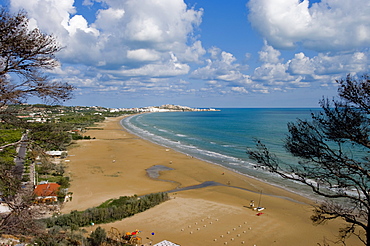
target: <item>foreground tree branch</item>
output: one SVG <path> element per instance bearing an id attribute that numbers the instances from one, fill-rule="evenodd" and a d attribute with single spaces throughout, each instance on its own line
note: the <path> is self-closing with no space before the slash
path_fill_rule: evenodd
<path id="1" fill-rule="evenodd" d="M 59 45 L 53 36 L 42 33 L 39 29 L 29 29 L 28 20 L 26 13 L 21 11 L 14 15 L 9 13 L 7 9 L 1 7 L 0 12 L 0 124 L 5 124 L 13 129 L 21 130 L 25 132 L 27 128 L 30 134 L 37 135 L 39 126 L 33 127 L 15 116 L 16 112 L 10 110 L 9 105 L 14 105 L 26 102 L 29 97 L 37 97 L 47 102 L 57 102 L 70 99 L 72 95 L 73 87 L 67 83 L 57 81 L 51 79 L 45 75 L 46 71 L 54 68 L 59 65 L 55 57 L 55 53 L 61 50 Z M 21 183 L 14 167 L 15 146 L 23 142 L 21 140 L 2 144 L 0 154 L 0 193 L 4 201 L 10 209 L 9 213 L 0 215 L 0 234 L 4 233 L 15 234 L 23 234 L 38 233 L 39 228 L 35 222 L 35 217 L 42 211 L 40 206 L 34 205 L 33 185 L 26 189 L 21 187 Z M 35 137 L 40 142 L 47 142 L 45 137 L 40 140 Z M 53 143 L 60 140 L 55 138 Z M 31 148 L 35 145 L 28 144 Z"/>
<path id="2" fill-rule="evenodd" d="M 311 120 L 298 120 L 294 123 L 288 123 L 288 129 L 289 133 L 285 141 L 285 147 L 288 152 L 299 159 L 299 163 L 284 165 L 261 141 L 257 140 L 256 149 L 251 149 L 247 151 L 250 157 L 261 165 L 267 167 L 270 171 L 278 174 L 285 179 L 297 181 L 311 188 L 313 192 L 327 199 L 327 201 L 314 208 L 314 214 L 311 219 L 315 224 L 322 224 L 330 220 L 340 218 L 348 223 L 348 227 L 340 229 L 339 234 L 340 241 L 351 235 L 355 235 L 366 245 L 370 245 L 370 228 L 368 224 L 370 213 L 370 158 L 369 154 L 370 146 L 369 134 L 370 130 L 370 81 L 367 75 L 357 78 L 348 75 L 345 79 L 337 81 L 339 85 L 339 100 L 330 101 L 326 99 L 320 101 L 322 111 L 317 114 L 312 114 Z M 362 229 L 364 233 L 358 233 L 358 228 Z"/>
<path id="3" fill-rule="evenodd" d="M 1 112 L 5 109 L 7 104 L 16 104 L 24 101 L 31 96 L 35 96 L 45 100 L 51 100 L 55 101 L 62 100 L 67 100 L 71 98 L 71 92 L 73 88 L 70 84 L 54 81 L 50 81 L 48 77 L 43 74 L 44 71 L 58 66 L 58 62 L 55 58 L 55 53 L 61 49 L 54 37 L 43 33 L 38 29 L 29 30 L 28 23 L 28 19 L 25 12 L 20 12 L 15 15 L 10 15 L 4 7 L 0 11 L 0 106 Z"/>

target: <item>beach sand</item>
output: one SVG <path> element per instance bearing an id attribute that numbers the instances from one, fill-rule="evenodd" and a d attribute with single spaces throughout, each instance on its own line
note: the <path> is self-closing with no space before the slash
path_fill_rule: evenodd
<path id="1" fill-rule="evenodd" d="M 105 228 L 107 232 L 118 232 L 122 234 L 128 231 L 141 230 L 142 245 L 154 244 L 166 240 L 185 246 L 200 245 L 256 245 L 260 246 L 281 245 L 314 245 L 323 244 L 323 239 L 336 240 L 339 227 L 343 225 L 343 221 L 337 220 L 324 225 L 314 226 L 310 220 L 312 213 L 312 201 L 297 195 L 215 165 L 149 142 L 127 132 L 119 123 L 122 117 L 109 118 L 97 127 L 104 129 L 91 129 L 84 134 L 97 139 L 78 141 L 78 146 L 69 151 L 67 170 L 71 178 L 70 190 L 73 194 L 72 201 L 66 203 L 61 212 L 67 213 L 73 210 L 82 210 L 98 205 L 111 198 L 122 196 L 141 195 L 172 190 L 176 188 L 202 184 L 207 181 L 215 181 L 222 185 L 207 187 L 170 193 L 170 200 L 144 212 L 117 222 L 93 226 L 86 228 L 90 233 L 98 226 Z M 173 169 L 160 172 L 158 179 L 150 178 L 145 171 L 155 165 L 160 165 Z M 256 206 L 259 200 L 265 209 L 259 217 L 257 212 L 248 207 L 251 200 L 255 201 Z M 348 245 L 362 245 L 353 237 L 347 241 Z"/>

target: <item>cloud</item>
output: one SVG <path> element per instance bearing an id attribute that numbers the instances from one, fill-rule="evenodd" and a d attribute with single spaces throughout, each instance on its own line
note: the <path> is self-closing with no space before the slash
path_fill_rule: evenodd
<path id="1" fill-rule="evenodd" d="M 323 0 L 317 3 L 313 3 L 310 8 L 308 0 L 299 1 L 295 0 L 250 0 L 247 5 L 250 12 L 249 19 L 253 27 L 257 29 L 268 42 L 271 45 L 276 48 L 293 48 L 300 44 L 307 48 L 318 51 L 341 50 L 350 50 L 355 48 L 368 47 L 370 43 L 370 5 L 367 0 Z"/>
<path id="2" fill-rule="evenodd" d="M 288 70 L 289 70 L 291 74 L 298 75 L 307 75 L 314 74 L 315 70 L 315 65 L 312 60 L 308 57 L 302 52 L 295 54 L 294 58 L 289 62 L 289 66 Z"/>
<path id="3" fill-rule="evenodd" d="M 280 55 L 281 57 L 281 52 L 273 48 L 272 46 L 268 45 L 267 44 L 266 40 L 265 43 L 261 51 L 258 52 L 260 61 L 264 63 L 279 63 L 281 60 Z"/>
<path id="4" fill-rule="evenodd" d="M 208 50 L 209 57 L 206 65 L 197 69 L 191 74 L 192 78 L 199 79 L 207 81 L 208 89 L 212 88 L 214 92 L 223 93 L 227 92 L 250 93 L 270 93 L 276 91 L 287 91 L 296 88 L 303 88 L 317 86 L 325 87 L 335 84 L 335 79 L 342 77 L 347 73 L 356 74 L 364 73 L 369 70 L 369 52 L 339 53 L 328 52 L 324 53 L 318 53 L 317 55 L 310 57 L 303 52 L 296 53 L 292 59 L 284 60 L 281 52 L 266 42 L 259 53 L 258 51 L 260 64 L 253 71 L 249 71 L 237 61 L 233 55 L 216 48 Z"/>
<path id="5" fill-rule="evenodd" d="M 155 67 L 155 74 L 165 74 L 167 70 L 170 77 L 175 74 L 172 69 L 168 69 L 167 61 L 171 61 L 173 53 L 180 61 L 198 61 L 205 52 L 200 42 L 192 37 L 194 29 L 201 23 L 203 11 L 189 8 L 182 0 L 102 0 L 97 2 L 105 4 L 106 8 L 100 9 L 96 12 L 96 20 L 90 24 L 81 13 L 77 14 L 73 0 L 11 0 L 11 7 L 13 11 L 23 8 L 28 12 L 33 24 L 45 32 L 54 34 L 64 48 L 58 55 L 62 62 L 73 64 L 83 64 L 88 66 L 101 67 L 104 71 L 114 70 L 118 67 L 125 67 L 131 70 L 135 69 L 136 73 L 144 71 L 143 75 L 150 75 L 148 67 Z M 90 6 L 97 3 L 90 0 L 83 3 Z"/>
<path id="6" fill-rule="evenodd" d="M 179 59 L 186 62 L 194 62 L 198 63 L 202 62 L 202 57 L 206 54 L 206 50 L 202 47 L 201 41 L 197 40 L 199 41 L 195 41 L 192 46 L 187 46 L 185 50 L 185 52 L 181 53 L 178 54 Z"/>
<path id="7" fill-rule="evenodd" d="M 223 80 L 227 81 L 234 80 L 242 76 L 240 70 L 245 69 L 245 67 L 242 67 L 240 64 L 236 63 L 236 58 L 230 53 L 223 51 L 218 48 L 214 47 L 210 49 L 209 48 L 208 53 L 211 57 L 206 60 L 207 64 L 206 66 L 195 70 L 192 74 L 193 78 L 209 80 Z"/>
<path id="8" fill-rule="evenodd" d="M 209 57 L 205 66 L 197 69 L 191 74 L 191 78 L 196 79 L 206 80 L 208 88 L 203 89 L 208 91 L 211 90 L 216 93 L 222 94 L 235 93 L 249 93 L 249 91 L 263 93 L 265 93 L 269 91 L 268 87 L 264 86 L 260 81 L 253 80 L 251 76 L 246 73 L 247 67 L 240 64 L 232 54 L 221 50 L 218 48 L 214 47 L 208 50 Z M 267 62 L 269 56 L 272 60 L 276 62 L 280 60 L 277 55 L 275 58 L 273 55 L 278 53 L 272 48 L 266 47 L 265 51 L 267 51 L 261 55 L 266 58 L 266 59 L 260 59 Z M 262 76 L 255 78 L 262 80 Z M 267 50 L 270 51 L 272 54 L 268 54 Z"/>
<path id="9" fill-rule="evenodd" d="M 162 77 L 177 76 L 187 74 L 190 70 L 190 66 L 186 64 L 178 62 L 177 58 L 171 53 L 171 59 L 163 63 L 158 63 L 145 65 L 138 68 L 128 69 L 124 68 L 111 73 L 118 75 L 118 76 L 133 77 L 145 76 L 146 77 Z"/>
<path id="10" fill-rule="evenodd" d="M 340 74 L 347 73 L 356 74 L 365 73 L 370 69 L 369 62 L 369 52 L 357 52 L 345 54 L 320 53 L 316 56 L 312 58 L 307 57 L 303 52 L 296 54 L 294 58 L 288 62 L 288 70 L 291 74 L 300 75 L 308 75 L 315 76 L 313 75 L 334 74 Z"/>
<path id="11" fill-rule="evenodd" d="M 83 0 L 82 4 L 76 5 L 74 0 L 10 0 L 11 11 L 17 12 L 21 8 L 28 12 L 31 27 L 39 27 L 43 32 L 53 34 L 64 48 L 58 55 L 62 65 L 52 71 L 52 75 L 72 84 L 78 88 L 77 93 L 114 93 L 161 96 L 186 94 L 215 95 L 266 93 L 318 86 L 327 87 L 332 86 L 334 80 L 348 73 L 357 74 L 369 71 L 370 18 L 368 14 L 370 6 L 363 0 L 323 0 L 310 6 L 308 0 L 250 0 L 247 5 L 249 9 L 249 19 L 252 25 L 262 36 L 264 43 L 259 51 L 248 50 L 245 56 L 228 52 L 216 47 L 205 49 L 198 33 L 203 16 L 203 9 L 189 8 L 183 0 Z M 89 9 L 92 13 L 82 12 L 82 8 Z M 282 49 L 292 49 L 287 52 Z M 241 56 L 243 61 L 237 60 Z M 296 52 L 291 51 L 296 48 Z"/>
<path id="12" fill-rule="evenodd" d="M 302 87 L 309 87 L 313 83 L 322 83 L 324 86 L 334 82 L 337 78 L 349 73 L 354 75 L 357 74 L 365 73 L 370 69 L 369 62 L 369 52 L 339 53 L 331 52 L 319 53 L 311 58 L 309 57 L 303 52 L 296 53 L 293 58 L 285 62 L 281 57 L 281 53 L 276 50 L 271 46 L 266 43 L 259 54 L 260 54 L 261 65 L 255 69 L 251 77 L 254 81 L 258 81 L 274 90 L 283 90 Z"/>
<path id="13" fill-rule="evenodd" d="M 96 37 L 100 35 L 99 31 L 95 28 L 91 27 L 89 27 L 88 23 L 85 18 L 81 15 L 76 15 L 69 19 L 68 25 L 65 26 L 66 30 L 69 32 L 70 36 L 75 36 L 78 31 L 82 31 L 86 33 L 89 33 Z"/>
<path id="14" fill-rule="evenodd" d="M 131 50 L 127 51 L 127 58 L 130 59 L 140 61 L 154 61 L 159 60 L 160 56 L 155 50 L 142 49 L 138 49 L 136 50 Z"/>
<path id="15" fill-rule="evenodd" d="M 248 91 L 243 87 L 232 87 L 231 90 L 239 93 L 248 94 Z"/>
<path id="16" fill-rule="evenodd" d="M 73 6 L 74 0 L 63 0 L 65 1 L 51 0 L 48 1 L 44 0 L 40 1 L 32 0 L 27 1 L 23 0 L 10 0 L 10 9 L 15 12 L 16 12 L 22 9 L 26 10 L 30 19 L 30 21 L 34 26 L 32 27 L 41 27 L 43 31 L 47 33 L 52 34 L 61 38 L 65 36 L 69 32 L 64 28 L 69 26 L 70 15 L 77 13 L 75 7 Z"/>
<path id="17" fill-rule="evenodd" d="M 232 54 L 221 50 L 217 48 L 213 48 L 208 51 L 210 57 L 205 66 L 197 69 L 191 74 L 192 78 L 205 80 L 208 81 L 208 86 L 215 88 L 216 80 L 218 83 L 224 83 L 223 87 L 217 87 L 221 91 L 225 91 L 225 87 L 229 89 L 230 92 L 244 92 L 242 93 L 251 92 L 266 93 L 278 90 L 286 90 L 292 88 L 309 86 L 309 84 L 305 82 L 300 82 L 303 80 L 303 76 L 298 76 L 290 73 L 289 68 L 291 61 L 284 63 L 280 52 L 266 43 L 259 53 L 259 60 L 263 63 L 253 70 L 251 75 L 246 73 L 248 68 L 239 64 Z"/>

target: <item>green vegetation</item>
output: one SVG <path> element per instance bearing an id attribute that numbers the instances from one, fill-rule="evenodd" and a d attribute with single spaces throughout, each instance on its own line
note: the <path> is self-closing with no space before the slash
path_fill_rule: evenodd
<path id="1" fill-rule="evenodd" d="M 53 176 L 62 186 L 60 199 L 69 184 L 68 178 L 63 177 L 64 167 L 58 164 L 52 165 L 51 160 L 44 155 L 47 150 L 65 150 L 72 142 L 74 132 L 83 132 L 86 127 L 103 120 L 105 117 L 122 115 L 123 112 L 110 113 L 108 109 L 100 107 L 65 107 L 57 105 L 24 105 L 28 98 L 35 97 L 49 103 L 54 104 L 71 99 L 74 87 L 65 82 L 50 80 L 44 72 L 59 65 L 55 54 L 62 49 L 54 36 L 43 33 L 37 28 L 30 28 L 29 21 L 26 12 L 11 13 L 7 7 L 0 7 L 0 24 L 1 28 L 0 39 L 0 85 L 1 89 L 0 98 L 0 193 L 2 202 L 8 205 L 10 212 L 0 216 L 0 234 L 7 234 L 33 237 L 37 234 L 38 245 L 88 245 L 86 239 L 83 235 L 72 230 L 62 230 L 56 227 L 46 230 L 40 225 L 36 219 L 45 208 L 36 205 L 32 185 L 24 186 L 21 181 L 29 181 L 33 170 L 33 163 L 40 162 L 39 171 L 46 175 Z M 22 142 L 21 158 L 23 158 L 23 147 L 27 148 L 27 154 L 25 162 L 15 163 L 16 147 Z M 98 242 L 104 233 L 101 229 L 91 236 L 93 242 Z M 25 141 L 21 141 L 23 133 Z M 140 205 L 141 210 L 144 205 Z"/>
<path id="2" fill-rule="evenodd" d="M 82 135 L 83 132 L 97 123 L 104 121 L 106 117 L 116 117 L 125 114 L 131 114 L 134 112 L 112 112 L 108 109 L 103 107 L 85 107 L 77 106 L 73 107 L 54 105 L 35 104 L 35 105 L 8 105 L 8 111 L 13 112 L 13 116 L 22 117 L 17 119 L 18 125 L 22 125 L 21 129 L 30 129 L 30 139 L 38 146 L 46 150 L 66 150 L 73 140 L 88 140 L 92 137 Z M 13 129 L 15 125 L 4 123 L 0 124 L 0 129 Z M 20 120 L 22 124 L 18 124 Z M 19 130 L 20 134 L 23 131 Z"/>
<path id="3" fill-rule="evenodd" d="M 77 134 L 72 134 L 72 140 L 89 140 L 92 138 L 89 136 L 84 136 Z"/>
<path id="4" fill-rule="evenodd" d="M 86 231 L 80 230 L 65 230 L 59 227 L 56 227 L 49 230 L 45 233 L 38 234 L 37 237 L 33 238 L 31 241 L 32 244 L 40 246 L 61 246 L 82 245 L 89 246 L 93 244 L 89 244 L 85 236 L 83 235 L 87 232 Z"/>
<path id="5" fill-rule="evenodd" d="M 95 231 L 91 233 L 89 237 L 88 238 L 88 242 L 93 246 L 98 246 L 103 245 L 101 244 L 107 240 L 107 235 L 105 230 L 99 226 L 100 227 L 97 227 Z"/>
<path id="6" fill-rule="evenodd" d="M 35 230 L 36 225 L 23 228 L 13 225 L 18 225 L 16 221 L 23 220 L 19 225 L 27 224 L 33 225 L 34 221 L 34 215 L 38 214 L 38 207 L 34 205 L 34 197 L 31 189 L 29 190 L 28 199 L 17 199 L 17 193 L 22 194 L 22 182 L 26 182 L 33 181 L 33 163 L 37 175 L 36 177 L 37 181 L 45 181 L 54 182 L 60 184 L 61 188 L 57 195 L 60 203 L 64 202 L 64 197 L 68 194 L 69 178 L 65 176 L 65 163 L 61 160 L 54 160 L 50 156 L 46 155 L 46 151 L 56 150 L 61 151 L 65 151 L 77 140 L 91 139 L 91 137 L 83 135 L 87 127 L 94 127 L 95 123 L 103 121 L 106 117 L 122 115 L 124 112 L 114 113 L 110 113 L 108 109 L 100 107 L 69 107 L 57 105 L 53 106 L 40 104 L 36 105 L 6 105 L 0 115 L 0 159 L 0 192 L 5 203 L 12 204 L 16 201 L 20 203 L 16 210 L 8 217 L 0 218 L 0 233 L 29 235 Z M 21 178 L 12 174 L 15 164 L 16 148 L 22 137 L 27 131 L 27 153 L 23 165 L 23 174 Z M 67 154 L 64 154 L 61 159 L 65 158 Z M 27 223 L 23 223 L 26 217 Z M 28 212 L 32 210 L 32 214 Z"/>
<path id="7" fill-rule="evenodd" d="M 20 140 L 22 135 L 22 131 L 21 130 L 7 129 L 0 129 L 0 145 L 9 144 L 7 143 L 12 143 L 16 142 Z M 1 123 L 0 125 L 1 127 Z M 4 127 L 6 127 L 5 125 Z"/>
<path id="8" fill-rule="evenodd" d="M 107 117 L 112 116 L 119 116 L 126 112 L 120 112 L 110 113 L 108 108 L 98 107 L 73 107 L 54 105 L 34 104 L 36 105 L 8 105 L 7 110 L 12 113 L 11 121 L 0 123 L 0 146 L 6 146 L 0 153 L 0 159 L 2 163 L 10 169 L 14 164 L 14 157 L 16 156 L 15 145 L 8 146 L 6 145 L 17 143 L 21 138 L 23 133 L 28 129 L 28 146 L 29 150 L 24 165 L 24 175 L 21 181 L 29 181 L 30 163 L 37 163 L 36 168 L 39 181 L 59 182 L 63 177 L 65 167 L 63 163 L 59 164 L 52 163 L 48 157 L 43 153 L 52 150 L 66 151 L 68 147 L 72 145 L 75 140 L 88 140 L 93 138 L 82 134 L 89 127 L 94 127 L 96 123 L 101 122 Z M 65 155 L 60 158 L 65 158 Z"/>
<path id="9" fill-rule="evenodd" d="M 28 125 L 28 129 L 30 129 L 29 137 L 33 144 L 45 150 L 65 150 L 70 144 L 72 140 L 69 132 L 72 128 L 71 126 L 63 124 L 55 123 L 32 123 Z"/>
<path id="10" fill-rule="evenodd" d="M 74 113 L 70 113 L 63 115 L 59 117 L 59 122 L 64 123 L 75 126 L 73 127 L 76 128 L 84 128 L 92 125 L 98 122 L 102 122 L 105 118 L 105 116 L 101 115 L 102 114 L 91 112 L 87 112 L 78 114 Z"/>
<path id="11" fill-rule="evenodd" d="M 16 155 L 16 150 L 14 146 L 12 146 L 7 148 L 2 151 L 0 151 L 0 156 L 1 164 L 4 168 L 5 166 L 9 167 L 14 165 L 14 158 Z"/>
<path id="12" fill-rule="evenodd" d="M 16 142 L 20 141 L 22 134 L 22 130 L 6 129 L 1 128 L 2 123 L 1 125 L 0 123 L 0 146 L 2 146 Z M 14 158 L 16 154 L 16 151 L 14 146 L 9 146 L 11 147 L 5 148 L 1 151 L 0 152 L 0 157 L 1 163 L 7 164 L 5 165 L 7 166 L 12 165 L 14 161 Z"/>
<path id="13" fill-rule="evenodd" d="M 98 227 L 93 231 L 90 234 L 87 238 L 85 237 L 86 231 L 85 229 L 79 230 L 66 230 L 59 227 L 55 227 L 48 230 L 48 233 L 39 235 L 31 241 L 34 245 L 45 246 L 69 246 L 74 245 L 97 246 L 105 245 L 108 246 L 129 246 L 133 245 L 109 237 L 108 233 L 106 232 L 104 228 Z"/>
<path id="14" fill-rule="evenodd" d="M 167 193 L 155 193 L 139 197 L 135 196 L 129 197 L 125 196 L 117 199 L 112 199 L 105 202 L 97 207 L 91 208 L 84 211 L 73 211 L 69 214 L 62 215 L 56 216 L 43 220 L 46 224 L 49 229 L 56 226 L 71 228 L 75 228 L 87 226 L 91 225 L 91 223 L 97 224 L 108 223 L 116 221 L 133 215 L 144 211 L 161 203 L 169 199 Z"/>

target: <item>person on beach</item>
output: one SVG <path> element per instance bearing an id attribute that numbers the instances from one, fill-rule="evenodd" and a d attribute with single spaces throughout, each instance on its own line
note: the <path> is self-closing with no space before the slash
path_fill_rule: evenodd
<path id="1" fill-rule="evenodd" d="M 250 208 L 254 208 L 254 200 L 251 200 L 250 204 Z"/>

